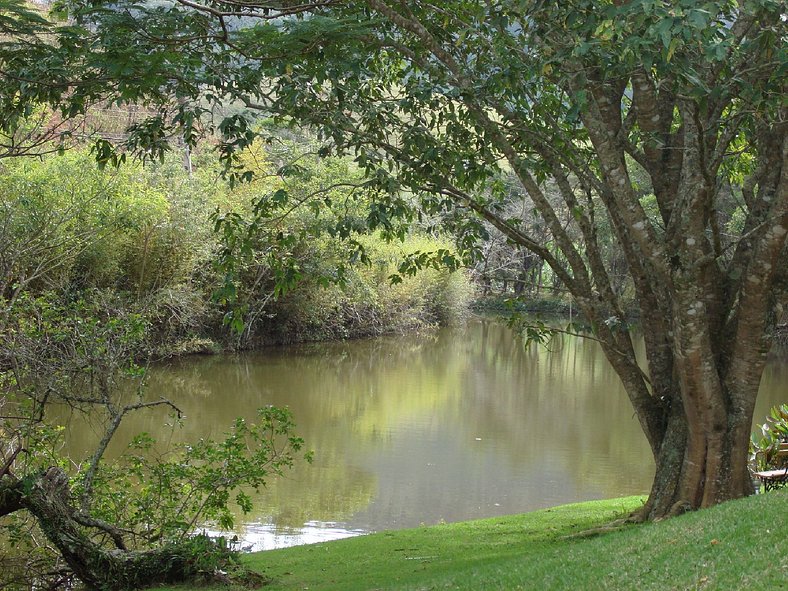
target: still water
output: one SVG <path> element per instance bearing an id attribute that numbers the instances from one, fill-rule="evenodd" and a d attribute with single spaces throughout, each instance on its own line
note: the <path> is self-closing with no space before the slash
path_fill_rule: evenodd
<path id="1" fill-rule="evenodd" d="M 290 406 L 306 445 L 316 451 L 313 465 L 297 465 L 286 477 L 271 482 L 255 499 L 255 511 L 242 519 L 237 532 L 247 548 L 257 550 L 332 539 L 362 533 L 517 513 L 564 503 L 648 492 L 654 468 L 649 450 L 618 379 L 594 341 L 566 336 L 555 338 L 548 347 L 525 348 L 501 322 L 476 319 L 463 328 L 444 329 L 436 333 L 276 348 L 243 355 L 184 358 L 150 369 L 148 397 L 168 396 L 186 413 L 184 427 L 172 430 L 158 411 L 147 411 L 128 418 L 116 442 L 115 454 L 130 436 L 143 430 L 164 441 L 188 441 L 203 437 L 220 437 L 238 415 L 253 420 L 257 408 L 269 404 Z M 788 363 L 775 361 L 769 365 L 763 379 L 756 416 L 761 421 L 770 406 L 788 400 Z M 88 428 L 70 429 L 72 451 L 89 448 L 96 435 Z"/>

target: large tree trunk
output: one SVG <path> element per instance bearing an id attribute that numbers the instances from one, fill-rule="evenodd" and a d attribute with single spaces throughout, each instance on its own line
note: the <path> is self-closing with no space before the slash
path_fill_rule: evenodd
<path id="1" fill-rule="evenodd" d="M 746 457 L 749 437 L 742 438 L 736 429 L 726 429 L 720 432 L 699 433 L 691 440 L 684 413 L 682 408 L 671 416 L 661 448 L 655 458 L 656 472 L 647 502 L 637 515 L 637 519 L 658 519 L 698 508 L 710 506 L 728 499 L 737 498 L 751 494 L 753 490 L 747 467 L 736 469 L 736 457 Z"/>
<path id="2" fill-rule="evenodd" d="M 35 518 L 43 533 L 56 548 L 75 575 L 91 590 L 116 591 L 137 589 L 157 584 L 181 582 L 194 578 L 196 571 L 194 557 L 187 544 L 165 546 L 147 551 L 131 551 L 119 548 L 110 549 L 97 543 L 88 536 L 77 520 L 77 512 L 72 505 L 67 475 L 59 468 L 50 468 L 46 473 L 19 480 L 6 475 L 0 483 L 0 517 L 26 508 Z"/>
<path id="3" fill-rule="evenodd" d="M 760 379 L 766 360 L 769 342 L 764 336 L 765 304 L 759 311 L 754 303 L 746 308 L 756 316 L 742 321 L 733 342 L 726 334 L 723 323 L 715 321 L 716 315 L 711 308 L 720 295 L 713 282 L 696 277 L 683 288 L 683 282 L 676 279 L 672 302 L 672 313 L 667 323 L 645 322 L 652 389 L 659 390 L 664 403 L 659 412 L 664 413 L 664 429 L 650 439 L 656 467 L 655 476 L 649 498 L 638 517 L 656 519 L 751 494 L 753 489 L 747 463 L 750 432 Z M 663 338 L 671 343 L 669 351 L 657 345 Z M 733 354 L 734 343 L 741 353 Z M 746 353 L 746 363 L 739 359 Z"/>

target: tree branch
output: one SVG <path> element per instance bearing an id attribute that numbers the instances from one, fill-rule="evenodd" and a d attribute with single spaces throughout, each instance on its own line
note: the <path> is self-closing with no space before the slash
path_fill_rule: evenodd
<path id="1" fill-rule="evenodd" d="M 88 512 L 92 498 L 93 484 L 100 462 L 110 442 L 126 414 L 131 411 L 163 405 L 170 406 L 177 414 L 180 419 L 183 413 L 177 406 L 167 399 L 163 399 L 156 401 L 142 402 L 125 406 L 117 412 L 110 411 L 112 414 L 112 419 L 97 447 L 89 463 L 88 468 L 82 480 L 83 486 L 83 490 L 80 501 L 80 505 L 83 512 Z"/>

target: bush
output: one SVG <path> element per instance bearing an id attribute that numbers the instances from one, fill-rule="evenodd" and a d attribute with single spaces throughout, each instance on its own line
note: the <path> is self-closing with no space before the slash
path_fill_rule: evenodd
<path id="1" fill-rule="evenodd" d="M 19 160 L 0 166 L 0 206 L 8 222 L 0 230 L 0 292 L 9 307 L 20 293 L 47 294 L 47 299 L 84 299 L 88 293 L 114 292 L 118 300 L 113 306 L 141 313 L 148 323 L 148 349 L 161 355 L 215 350 L 221 340 L 233 347 L 267 343 L 359 337 L 453 323 L 461 319 L 473 292 L 466 274 L 430 266 L 394 285 L 390 279 L 406 257 L 452 250 L 448 240 L 412 234 L 402 242 L 367 234 L 372 197 L 360 189 L 365 179 L 346 159 L 297 155 L 311 145 L 300 145 L 288 138 L 275 146 L 254 145 L 245 156 L 260 177 L 234 189 L 215 182 L 209 157 L 193 177 L 186 174 L 176 154 L 159 163 L 100 170 L 86 150 L 74 150 L 61 157 L 49 156 L 39 161 Z M 223 317 L 229 312 L 231 319 L 243 311 L 246 323 L 242 338 L 231 340 L 224 336 Z M 210 211 L 218 211 L 212 223 Z M 210 298 L 218 292 L 218 303 Z"/>
<path id="2" fill-rule="evenodd" d="M 303 261 L 300 266 L 305 269 L 315 265 L 323 268 L 312 273 L 305 273 L 304 278 L 298 285 L 278 300 L 270 304 L 267 313 L 252 330 L 279 342 L 352 338 L 421 329 L 425 327 L 455 323 L 464 320 L 473 291 L 466 272 L 460 270 L 452 273 L 445 269 L 426 268 L 411 276 L 406 274 L 400 283 L 392 284 L 390 277 L 397 272 L 398 265 L 407 254 L 448 248 L 447 242 L 425 237 L 410 238 L 403 243 L 386 241 L 370 236 L 361 236 L 356 239 L 363 246 L 370 261 L 368 265 L 356 264 L 346 269 L 342 284 L 320 282 L 309 277 L 327 275 L 331 261 L 324 258 Z M 322 255 L 335 249 L 321 246 L 312 253 Z"/>

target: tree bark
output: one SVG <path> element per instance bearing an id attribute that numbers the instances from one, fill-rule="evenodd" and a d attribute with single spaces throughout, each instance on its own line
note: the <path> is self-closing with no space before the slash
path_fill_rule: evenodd
<path id="1" fill-rule="evenodd" d="M 45 536 L 57 549 L 73 573 L 91 590 L 104 591 L 121 591 L 144 588 L 154 585 L 188 581 L 196 576 L 195 557 L 187 544 L 169 545 L 146 551 L 132 551 L 117 549 L 108 549 L 90 538 L 76 520 L 77 511 L 72 505 L 67 475 L 62 469 L 53 467 L 44 473 L 18 480 L 7 475 L 0 483 L 0 516 L 26 509 L 33 515 Z"/>

